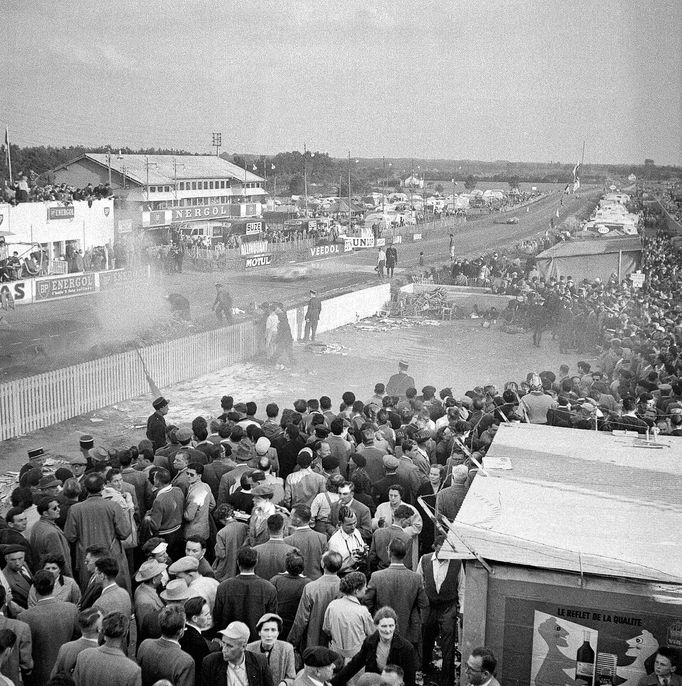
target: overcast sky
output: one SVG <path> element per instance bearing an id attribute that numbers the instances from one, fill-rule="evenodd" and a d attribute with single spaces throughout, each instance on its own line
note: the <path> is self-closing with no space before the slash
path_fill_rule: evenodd
<path id="1" fill-rule="evenodd" d="M 133 0 L 69 2 L 3 0 L 0 52 L 0 125 L 9 125 L 11 141 L 20 145 L 102 144 L 182 148 L 210 152 L 211 132 L 221 131 L 224 151 L 272 154 L 304 147 L 326 151 L 333 155 L 415 157 L 494 160 L 571 162 L 578 159 L 585 139 L 585 162 L 642 162 L 646 156 L 661 164 L 682 164 L 682 0 L 519 0 L 384 2 L 344 0 L 231 1 Z"/>

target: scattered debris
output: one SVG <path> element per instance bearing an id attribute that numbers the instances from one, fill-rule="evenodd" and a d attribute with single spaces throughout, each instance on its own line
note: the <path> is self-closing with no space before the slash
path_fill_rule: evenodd
<path id="1" fill-rule="evenodd" d="M 347 355 L 348 348 L 340 344 L 334 343 L 323 344 L 315 343 L 306 346 L 306 349 L 314 354 L 334 354 Z"/>

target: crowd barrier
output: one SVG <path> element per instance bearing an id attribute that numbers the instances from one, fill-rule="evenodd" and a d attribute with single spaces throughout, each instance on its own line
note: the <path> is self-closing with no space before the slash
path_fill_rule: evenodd
<path id="1" fill-rule="evenodd" d="M 248 360 L 256 355 L 258 344 L 254 321 L 245 321 L 230 326 L 160 343 L 6 383 L 0 385 L 0 441 L 16 437 L 106 406 L 151 392 L 148 377 L 160 388 L 206 374 L 228 365 Z M 324 300 L 318 330 L 324 332 L 372 315 L 382 308 L 390 296 L 390 285 L 388 283 Z M 287 311 L 294 338 L 302 338 L 305 324 L 305 305 Z"/>

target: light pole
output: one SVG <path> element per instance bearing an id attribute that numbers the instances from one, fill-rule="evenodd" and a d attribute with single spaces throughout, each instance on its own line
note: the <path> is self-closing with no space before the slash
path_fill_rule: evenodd
<path id="1" fill-rule="evenodd" d="M 219 150 L 222 144 L 222 134 L 219 132 L 212 132 L 212 147 L 216 147 L 216 156 L 219 156 Z"/>
<path id="2" fill-rule="evenodd" d="M 305 213 L 306 219 L 308 216 L 308 200 L 307 177 L 307 147 L 304 142 L 303 164 L 304 162 L 304 193 Z"/>

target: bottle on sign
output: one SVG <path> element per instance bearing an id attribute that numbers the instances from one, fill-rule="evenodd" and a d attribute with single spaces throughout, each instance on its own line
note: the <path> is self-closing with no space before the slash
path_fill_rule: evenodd
<path id="1" fill-rule="evenodd" d="M 583 631 L 583 642 L 577 652 L 576 659 L 576 674 L 575 681 L 584 686 L 594 686 L 595 653 L 590 643 L 590 631 Z"/>

